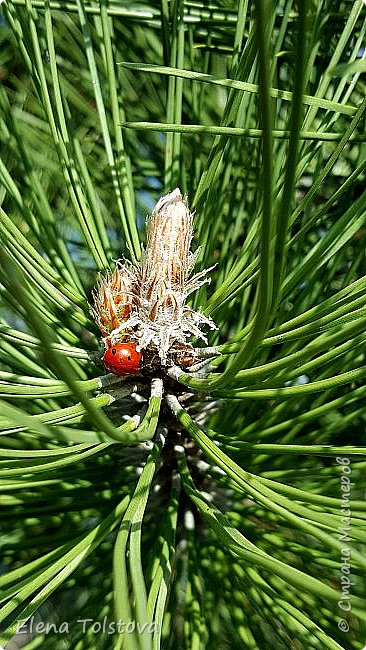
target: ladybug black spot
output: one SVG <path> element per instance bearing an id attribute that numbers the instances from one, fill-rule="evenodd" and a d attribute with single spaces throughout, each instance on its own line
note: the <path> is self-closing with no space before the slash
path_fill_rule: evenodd
<path id="1" fill-rule="evenodd" d="M 113 348 L 112 350 L 112 354 L 115 355 L 117 351 L 116 348 Z"/>
<path id="2" fill-rule="evenodd" d="M 131 356 L 129 354 L 128 358 L 129 362 L 131 360 Z"/>

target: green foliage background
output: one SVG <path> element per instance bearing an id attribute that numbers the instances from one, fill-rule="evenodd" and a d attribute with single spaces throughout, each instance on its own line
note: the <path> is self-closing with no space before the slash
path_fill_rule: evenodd
<path id="1" fill-rule="evenodd" d="M 0 431 L 2 644 L 13 637 L 20 619 L 68 624 L 69 632 L 33 635 L 26 648 L 247 648 L 363 648 L 366 642 L 365 541 L 365 283 L 365 4 L 361 1 L 305 0 L 301 2 L 261 0 L 126 2 L 75 0 L 9 0 L 2 5 L 0 64 L 0 161 L 1 309 Z M 120 255 L 139 257 L 145 217 L 159 196 L 178 186 L 188 195 L 190 207 L 196 210 L 195 246 L 200 245 L 199 268 L 218 263 L 209 286 L 200 290 L 191 303 L 213 317 L 219 329 L 210 334 L 210 345 L 219 346 L 221 355 L 201 378 L 178 372 L 178 383 L 166 380 L 164 387 L 136 386 L 148 399 L 142 405 L 129 397 L 132 382 L 105 377 L 98 361 L 98 330 L 90 318 L 88 303 L 97 272 L 107 270 Z M 82 629 L 77 619 L 104 620 L 156 622 L 155 633 L 110 635 Z M 339 608 L 344 548 L 349 549 L 351 612 Z M 347 462 L 351 471 L 351 521 L 345 514 L 341 480 Z M 343 618 L 349 631 L 338 628 Z M 347 525 L 347 540 L 339 538 Z"/>

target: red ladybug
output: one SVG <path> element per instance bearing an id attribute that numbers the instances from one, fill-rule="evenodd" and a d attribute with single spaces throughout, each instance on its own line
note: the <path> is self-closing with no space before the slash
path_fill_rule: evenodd
<path id="1" fill-rule="evenodd" d="M 124 343 L 118 343 L 108 348 L 103 357 L 104 364 L 107 370 L 119 376 L 123 376 L 127 374 L 134 374 L 138 372 L 140 367 L 140 363 L 142 359 L 142 353 L 137 351 L 135 343 Z"/>

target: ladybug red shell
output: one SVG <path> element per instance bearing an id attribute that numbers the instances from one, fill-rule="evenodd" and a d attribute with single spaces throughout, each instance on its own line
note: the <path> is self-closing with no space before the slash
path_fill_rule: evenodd
<path id="1" fill-rule="evenodd" d="M 128 343 L 117 343 L 107 349 L 103 357 L 104 364 L 107 370 L 119 376 L 123 376 L 129 374 L 134 374 L 139 371 L 142 358 L 142 353 L 136 350 L 136 344 L 132 343 Z"/>

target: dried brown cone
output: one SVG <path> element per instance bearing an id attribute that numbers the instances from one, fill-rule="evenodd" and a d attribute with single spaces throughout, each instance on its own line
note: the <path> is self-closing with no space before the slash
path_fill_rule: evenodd
<path id="1" fill-rule="evenodd" d="M 114 274 L 99 280 L 99 284 L 94 294 L 94 306 L 92 313 L 105 339 L 106 347 L 112 343 L 129 339 L 136 343 L 138 349 L 155 351 L 162 365 L 167 365 L 179 352 L 180 357 L 192 356 L 192 347 L 188 340 L 193 336 L 203 339 L 206 343 L 206 338 L 201 330 L 201 325 L 207 325 L 212 329 L 217 328 L 212 320 L 186 305 L 188 295 L 210 281 L 206 276 L 210 268 L 192 276 L 194 266 L 197 254 L 190 251 L 193 234 L 193 215 L 188 209 L 186 200 L 178 188 L 159 200 L 147 222 L 147 243 L 140 262 L 126 262 L 118 266 Z"/>
<path id="2" fill-rule="evenodd" d="M 113 274 L 109 273 L 104 277 L 99 276 L 97 286 L 93 293 L 94 307 L 91 308 L 91 313 L 104 337 L 108 337 L 113 331 L 121 327 L 130 317 L 133 309 L 134 297 L 134 293 L 136 282 L 136 274 L 132 265 L 122 264 L 118 264 Z"/>

